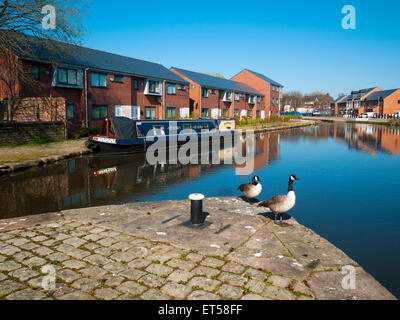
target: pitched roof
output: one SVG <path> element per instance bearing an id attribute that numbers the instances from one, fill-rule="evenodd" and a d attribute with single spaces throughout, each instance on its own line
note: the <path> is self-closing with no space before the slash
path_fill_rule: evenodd
<path id="1" fill-rule="evenodd" d="M 379 91 L 373 93 L 364 99 L 367 101 L 377 101 L 381 99 L 381 98 L 384 99 L 389 96 L 396 91 L 400 89 L 393 89 L 389 90 Z"/>
<path id="2" fill-rule="evenodd" d="M 170 69 L 174 69 L 193 81 L 203 87 L 216 89 L 220 89 L 243 93 L 252 94 L 263 96 L 265 95 L 243 83 L 238 82 L 231 80 L 216 77 L 196 72 L 174 67 Z"/>
<path id="3" fill-rule="evenodd" d="M 276 86 L 281 87 L 283 88 L 284 86 L 277 82 L 271 79 L 260 73 L 258 73 L 248 69 L 243 69 L 245 70 L 251 73 L 252 73 L 258 77 Z"/>
<path id="4" fill-rule="evenodd" d="M 33 36 L 18 33 L 14 33 L 12 36 L 17 45 L 15 49 L 16 53 L 21 59 L 55 63 L 93 69 L 100 71 L 134 76 L 145 77 L 187 84 L 188 82 L 160 64 L 137 59 L 115 54 L 51 40 L 46 40 Z"/>
<path id="5" fill-rule="evenodd" d="M 332 102 L 330 103 L 334 104 L 338 102 L 344 102 L 341 100 L 345 100 L 348 96 L 344 95 L 346 96 L 342 96 L 338 98 Z"/>

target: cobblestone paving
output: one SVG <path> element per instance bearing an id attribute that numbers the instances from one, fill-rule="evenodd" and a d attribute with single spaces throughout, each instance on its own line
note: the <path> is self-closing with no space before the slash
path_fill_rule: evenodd
<path id="1" fill-rule="evenodd" d="M 274 226 L 269 218 L 257 217 L 261 223 L 253 230 L 246 225 L 242 226 L 247 235 L 245 239 L 227 251 L 222 251 L 217 245 L 206 250 L 196 249 L 196 241 L 186 247 L 167 241 L 154 240 L 151 234 L 146 237 L 119 230 L 109 221 L 111 215 L 101 220 L 96 220 L 92 217 L 104 216 L 102 210 L 96 208 L 81 214 L 60 215 L 58 221 L 22 225 L 17 223 L 15 228 L 11 228 L 9 221 L 2 224 L 9 226 L 0 231 L 0 299 L 15 300 L 58 299 L 62 300 L 93 299 L 133 299 L 154 300 L 182 299 L 197 300 L 236 299 L 262 300 L 287 299 L 291 300 L 332 299 L 393 299 L 394 297 L 361 268 L 356 266 L 361 285 L 360 291 L 346 292 L 338 286 L 343 276 L 338 267 L 322 268 L 304 266 L 308 262 L 292 256 L 305 249 L 304 244 L 310 241 L 312 234 L 305 233 L 296 241 L 288 235 L 288 231 L 299 232 L 300 225 L 294 222 L 293 229 Z M 164 214 L 169 210 L 162 210 L 164 219 L 172 215 Z M 150 209 L 143 205 L 146 217 Z M 280 233 L 279 242 L 272 235 Z M 158 210 L 161 206 L 152 206 L 153 211 Z M 56 280 L 52 288 L 52 279 Z M 173 212 L 176 216 L 176 206 Z"/>

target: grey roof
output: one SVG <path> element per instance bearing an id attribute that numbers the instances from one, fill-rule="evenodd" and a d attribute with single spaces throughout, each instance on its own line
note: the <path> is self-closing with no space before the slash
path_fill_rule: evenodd
<path id="1" fill-rule="evenodd" d="M 160 64 L 137 59 L 106 52 L 60 42 L 51 40 L 46 40 L 32 36 L 18 33 L 12 35 L 17 45 L 14 49 L 16 53 L 21 59 L 32 60 L 55 63 L 82 67 L 113 73 L 135 76 L 152 78 L 185 84 L 189 83 Z"/>
<path id="2" fill-rule="evenodd" d="M 334 104 L 338 102 L 339 101 L 344 100 L 344 101 L 341 102 L 347 101 L 345 100 L 344 99 L 348 97 L 346 96 L 342 96 L 338 98 L 332 102 L 330 103 Z"/>
<path id="3" fill-rule="evenodd" d="M 377 88 L 378 87 L 372 87 L 374 88 L 369 88 L 363 89 L 356 91 L 352 91 L 350 95 L 348 97 L 347 101 L 349 101 L 355 98 L 360 98 L 365 95 L 372 91 L 373 90 Z"/>
<path id="4" fill-rule="evenodd" d="M 392 90 L 387 90 L 375 92 L 373 93 L 369 96 L 364 99 L 364 100 L 369 101 L 377 101 L 381 99 L 381 98 L 384 99 L 389 96 L 393 93 L 399 89 L 390 89 Z"/>
<path id="5" fill-rule="evenodd" d="M 174 69 L 193 81 L 203 87 L 217 89 L 229 90 L 242 93 L 251 94 L 262 96 L 264 95 L 253 88 L 243 83 L 238 82 L 231 80 L 216 77 L 196 72 L 174 67 L 170 69 Z"/>
<path id="6" fill-rule="evenodd" d="M 271 79 L 260 73 L 258 73 L 248 69 L 244 69 L 247 70 L 249 72 L 253 73 L 253 74 L 262 79 L 276 86 L 281 87 L 283 88 L 284 86 L 277 82 Z"/>

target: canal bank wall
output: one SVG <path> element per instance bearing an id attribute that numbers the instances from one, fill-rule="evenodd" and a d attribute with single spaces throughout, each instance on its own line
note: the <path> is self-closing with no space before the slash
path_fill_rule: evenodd
<path id="1" fill-rule="evenodd" d="M 133 203 L 68 210 L 0 221 L 0 299 L 163 299 L 216 300 L 220 299 L 277 300 L 395 300 L 394 296 L 380 284 L 357 263 L 329 242 L 288 215 L 284 216 L 282 225 L 275 225 L 271 213 L 238 197 L 207 198 L 202 202 L 206 220 L 202 227 L 192 228 L 188 222 L 190 218 L 190 200 Z M 55 287 L 45 290 L 42 285 L 45 276 L 42 267 L 51 268 L 55 280 Z"/>
<path id="2" fill-rule="evenodd" d="M 308 120 L 315 120 L 324 122 L 328 122 L 335 123 L 333 122 L 346 123 L 361 123 L 374 124 L 387 125 L 389 124 L 389 120 L 385 119 L 376 119 L 356 118 L 351 118 L 331 117 L 303 117 L 303 119 Z"/>
<path id="3" fill-rule="evenodd" d="M 40 146 L 27 146 L 4 148 L 0 148 L 0 176 L 28 169 L 34 167 L 39 167 L 52 164 L 63 160 L 93 153 L 84 144 L 85 139 L 76 141 L 70 140 L 71 141 L 57 143 L 53 143 Z M 255 133 L 260 133 L 290 129 L 315 125 L 318 121 L 304 121 L 300 120 L 300 123 L 295 123 L 284 126 L 257 128 L 238 128 L 243 130 L 244 133 L 251 130 Z M 27 158 L 23 161 L 15 161 L 19 158 Z"/>

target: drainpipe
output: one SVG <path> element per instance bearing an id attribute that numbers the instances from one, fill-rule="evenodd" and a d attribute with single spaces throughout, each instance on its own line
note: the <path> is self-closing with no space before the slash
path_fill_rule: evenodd
<path id="1" fill-rule="evenodd" d="M 199 110 L 199 117 L 203 116 L 202 115 L 202 88 L 200 84 L 199 87 L 200 91 L 200 95 Z"/>
<path id="2" fill-rule="evenodd" d="M 235 103 L 235 93 L 233 90 L 232 97 L 233 101 L 232 106 L 232 117 L 234 117 Z"/>
<path id="3" fill-rule="evenodd" d="M 167 81 L 163 80 L 163 89 L 162 93 L 163 91 L 162 102 L 162 119 L 165 119 L 166 117 L 165 110 L 166 112 L 166 103 L 165 99 L 166 95 L 166 82 Z"/>
<path id="4" fill-rule="evenodd" d="M 89 69 L 90 68 L 85 68 L 85 116 L 86 118 L 85 123 L 87 128 L 88 126 L 88 100 L 87 95 L 88 97 L 87 82 L 87 72 Z"/>

